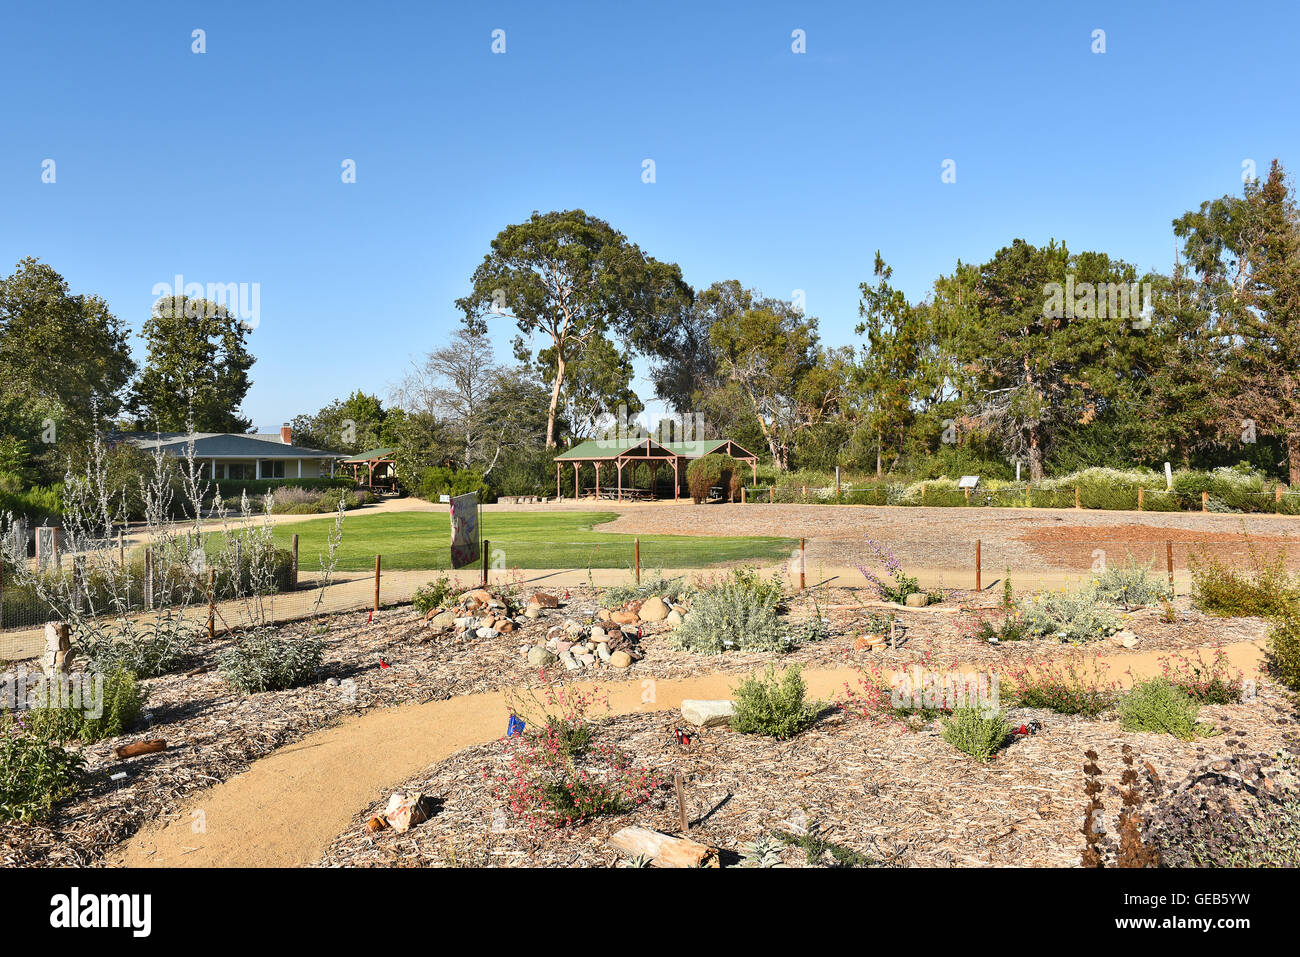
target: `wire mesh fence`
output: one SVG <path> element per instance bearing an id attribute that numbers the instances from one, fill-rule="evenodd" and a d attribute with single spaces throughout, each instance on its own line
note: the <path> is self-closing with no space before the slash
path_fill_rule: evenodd
<path id="1" fill-rule="evenodd" d="M 1012 579 L 1017 591 L 1072 586 L 1117 565 L 1135 563 L 1172 580 L 1179 595 L 1191 590 L 1193 565 L 1213 563 L 1248 574 L 1270 562 L 1300 580 L 1300 541 L 1275 536 L 1207 535 L 1175 529 L 1152 529 L 1149 536 L 1106 535 L 1103 530 L 1076 528 L 1046 529 L 1032 541 L 1004 537 L 899 539 L 877 547 L 859 538 L 715 538 L 683 536 L 590 536 L 575 540 L 485 539 L 480 560 L 468 567 L 385 568 L 380 554 L 372 571 L 337 572 L 328 580 L 306 571 L 280 578 L 262 595 L 208 589 L 212 579 L 196 575 L 187 589 L 148 589 L 144 582 L 134 587 L 140 601 L 115 613 L 144 618 L 157 613 L 183 614 L 198 625 L 222 633 L 266 622 L 281 623 L 348 611 L 367 614 L 376 609 L 410 603 L 419 588 L 444 575 L 465 589 L 486 580 L 491 584 L 536 582 L 537 587 L 624 584 L 658 575 L 708 577 L 733 564 L 752 564 L 786 579 L 790 588 L 823 584 L 849 588 L 870 588 L 863 567 L 884 575 L 886 555 L 926 588 L 989 591 Z M 62 612 L 10 577 L 0 579 L 0 658 L 13 660 L 38 655 L 44 645 L 43 625 L 63 619 Z"/>

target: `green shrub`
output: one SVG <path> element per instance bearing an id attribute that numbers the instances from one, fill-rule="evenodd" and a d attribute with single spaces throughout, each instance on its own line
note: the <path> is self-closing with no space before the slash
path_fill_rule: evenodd
<path id="1" fill-rule="evenodd" d="M 0 708 L 0 822 L 30 822 L 43 819 L 48 815 L 53 802 L 73 792 L 81 783 L 85 762 L 80 754 L 66 750 L 57 742 L 23 727 L 22 717 L 16 722 L 8 717 L 8 712 Z"/>
<path id="2" fill-rule="evenodd" d="M 1300 612 L 1293 612 L 1273 622 L 1270 630 L 1267 643 L 1267 662 L 1270 675 L 1290 690 L 1300 692 Z"/>
<path id="3" fill-rule="evenodd" d="M 603 591 L 599 599 L 600 606 L 609 609 L 619 608 L 630 602 L 644 600 L 653 596 L 675 595 L 682 590 L 682 577 L 672 578 L 665 578 L 660 571 L 642 576 L 642 582 L 609 587 Z"/>
<path id="4" fill-rule="evenodd" d="M 1286 551 L 1280 548 L 1272 557 L 1262 557 L 1252 542 L 1248 550 L 1248 559 L 1244 568 L 1224 564 L 1217 556 L 1194 552 L 1189 559 L 1193 582 L 1193 604 L 1199 609 L 1213 615 L 1241 617 L 1249 616 L 1278 617 L 1295 613 L 1300 607 L 1300 577 L 1293 577 L 1286 571 Z"/>
<path id="5" fill-rule="evenodd" d="M 1170 595 L 1168 582 L 1151 573 L 1151 564 L 1141 565 L 1130 554 L 1123 565 L 1108 564 L 1103 572 L 1093 578 L 1093 585 L 1097 596 L 1103 600 L 1129 608 L 1151 604 Z"/>
<path id="6" fill-rule="evenodd" d="M 1075 591 L 1046 592 L 1026 600 L 1022 607 L 1023 622 L 1031 633 L 1043 636 L 1053 636 L 1072 642 L 1085 641 L 1104 637 L 1118 630 L 1120 626 L 1120 619 L 1113 607 L 1099 596 L 1092 585 Z"/>
<path id="7" fill-rule="evenodd" d="M 792 647 L 793 641 L 785 632 L 777 612 L 780 599 L 779 586 L 775 593 L 770 586 L 754 584 L 762 579 L 744 579 L 734 575 L 719 584 L 695 593 L 689 610 L 682 623 L 672 634 L 674 644 L 679 648 L 705 654 L 716 654 L 736 650 L 784 651 Z"/>
<path id="8" fill-rule="evenodd" d="M 286 689 L 305 683 L 315 677 L 323 658 L 323 643 L 315 638 L 285 636 L 272 629 L 260 628 L 239 637 L 232 648 L 219 656 L 218 665 L 221 675 L 232 687 L 246 694 Z"/>
<path id="9" fill-rule="evenodd" d="M 953 709 L 952 714 L 942 718 L 942 735 L 945 741 L 980 761 L 989 761 L 1006 742 L 1012 730 L 1000 711 L 987 716 L 982 708 L 966 706 Z"/>
<path id="10" fill-rule="evenodd" d="M 36 733 L 57 741 L 76 740 L 86 743 L 117 737 L 131 730 L 139 721 L 147 695 L 132 674 L 120 668 L 110 674 L 89 676 L 92 689 L 96 680 L 102 683 L 102 699 L 96 702 L 71 700 L 67 694 L 48 694 L 48 687 L 38 697 L 38 706 L 30 712 L 31 726 Z M 100 713 L 88 714 L 88 707 Z"/>
<path id="11" fill-rule="evenodd" d="M 158 618 L 123 618 L 119 620 L 87 620 L 75 626 L 72 635 L 74 645 L 80 648 L 88 657 L 91 670 L 107 675 L 122 671 L 141 677 L 154 677 L 174 671 L 191 660 L 201 631 L 198 622 L 175 616 L 165 615 Z"/>
<path id="12" fill-rule="evenodd" d="M 430 501 L 438 501 L 441 495 L 457 496 L 476 491 L 482 504 L 493 501 L 495 497 L 483 475 L 476 470 L 439 467 L 429 467 L 418 472 L 412 492 L 415 496 Z"/>
<path id="13" fill-rule="evenodd" d="M 326 477 L 295 479 L 219 479 L 212 483 L 209 492 L 209 497 L 215 492 L 224 499 L 233 501 L 237 505 L 242 494 L 246 493 L 251 497 L 262 496 L 269 492 L 290 489 L 297 489 L 321 491 L 330 490 L 356 490 L 356 481 L 350 477 Z"/>
<path id="14" fill-rule="evenodd" d="M 1136 682 L 1132 688 L 1119 699 L 1118 706 L 1122 725 L 1127 731 L 1170 734 L 1183 740 L 1193 740 L 1199 735 L 1213 734 L 1213 727 L 1198 723 L 1199 706 L 1192 697 L 1164 677 Z"/>
<path id="15" fill-rule="evenodd" d="M 416 589 L 412 597 L 412 604 L 417 612 L 424 615 L 436 608 L 445 608 L 455 596 L 456 590 L 448 576 L 444 574 L 438 578 Z"/>
<path id="16" fill-rule="evenodd" d="M 812 724 L 820 711 L 820 705 L 805 703 L 807 687 L 802 677 L 800 665 L 792 665 L 778 678 L 774 666 L 770 665 L 762 676 L 753 675 L 741 682 L 734 691 L 735 713 L 731 721 L 733 730 L 743 733 L 763 735 L 783 740 L 795 736 Z"/>
<path id="17" fill-rule="evenodd" d="M 691 462 L 687 468 L 687 484 L 694 504 L 707 503 L 712 488 L 720 485 L 723 490 L 723 498 L 728 501 L 738 501 L 744 481 L 743 466 L 739 461 L 730 456 L 715 453 L 703 456 Z"/>

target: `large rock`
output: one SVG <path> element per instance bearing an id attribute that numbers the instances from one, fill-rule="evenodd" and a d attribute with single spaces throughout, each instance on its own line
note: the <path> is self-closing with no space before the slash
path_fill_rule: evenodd
<path id="1" fill-rule="evenodd" d="M 529 666 L 536 668 L 544 668 L 553 666 L 558 660 L 557 656 L 553 654 L 542 646 L 532 646 L 527 653 L 527 661 Z"/>
<path id="2" fill-rule="evenodd" d="M 530 599 L 530 603 L 545 608 L 556 608 L 559 604 L 558 598 L 549 594 L 539 592 L 534 594 Z"/>
<path id="3" fill-rule="evenodd" d="M 681 624 L 683 620 L 682 614 L 675 609 L 673 609 L 664 620 L 667 625 L 675 627 Z"/>
<path id="4" fill-rule="evenodd" d="M 442 611 L 428 618 L 429 626 L 435 628 L 448 628 L 453 626 L 456 622 L 456 617 L 452 611 Z"/>
<path id="5" fill-rule="evenodd" d="M 638 616 L 636 612 L 626 611 L 611 612 L 610 620 L 615 623 L 620 625 L 635 624 L 638 622 Z"/>
<path id="6" fill-rule="evenodd" d="M 609 662 L 612 667 L 624 669 L 630 666 L 631 662 L 631 656 L 626 652 L 621 650 L 612 653 Z"/>
<path id="7" fill-rule="evenodd" d="M 919 608 L 920 607 L 926 607 L 929 603 L 929 597 L 924 593 L 918 592 L 914 592 L 906 596 L 904 604 L 909 607 Z"/>
<path id="8" fill-rule="evenodd" d="M 656 595 L 644 601 L 639 612 L 640 617 L 643 621 L 652 622 L 661 621 L 667 617 L 670 610 L 664 601 Z"/>
<path id="9" fill-rule="evenodd" d="M 730 700 L 688 700 L 682 701 L 681 710 L 684 719 L 689 723 L 698 727 L 708 727 L 728 725 L 734 714 L 734 703 Z"/>
<path id="10" fill-rule="evenodd" d="M 475 635 L 481 639 L 490 639 L 498 637 L 499 633 L 495 629 L 488 627 L 481 627 L 476 630 Z"/>
<path id="11" fill-rule="evenodd" d="M 396 833 L 403 833 L 415 826 L 429 819 L 433 809 L 433 802 L 418 791 L 404 798 L 400 793 L 392 794 L 385 810 L 384 818 Z"/>

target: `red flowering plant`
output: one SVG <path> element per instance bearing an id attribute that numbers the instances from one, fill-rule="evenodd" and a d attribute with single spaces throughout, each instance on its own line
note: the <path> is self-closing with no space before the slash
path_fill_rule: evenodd
<path id="1" fill-rule="evenodd" d="M 1022 665 L 1008 667 L 1004 677 L 1011 683 L 1011 697 L 1018 707 L 1049 709 L 1058 713 L 1095 717 L 1113 705 L 1119 692 L 1119 683 L 1105 677 L 1108 666 L 1099 654 L 1090 655 L 1076 654 L 1063 659 L 1043 660 L 1027 659 Z"/>
<path id="2" fill-rule="evenodd" d="M 1199 649 L 1194 658 L 1184 654 L 1178 654 L 1162 657 L 1159 662 L 1164 676 L 1169 682 L 1197 701 L 1210 704 L 1223 704 L 1240 702 L 1243 696 L 1244 676 L 1241 670 L 1231 665 L 1227 654 L 1222 647 L 1216 647 L 1213 660 L 1209 663 L 1205 662 Z"/>
<path id="3" fill-rule="evenodd" d="M 540 698 L 534 690 L 506 695 L 510 713 L 524 722 L 523 731 L 504 737 L 504 769 L 495 774 L 485 768 L 484 775 L 493 785 L 493 795 L 521 820 L 535 827 L 556 828 L 580 824 L 595 816 L 622 813 L 645 802 L 662 782 L 651 769 L 636 766 L 628 755 L 609 744 L 596 740 L 596 723 L 589 717 L 593 708 L 601 704 L 608 714 L 609 700 L 594 687 L 589 691 L 552 684 Z"/>
<path id="4" fill-rule="evenodd" d="M 952 710 L 953 701 L 948 688 L 942 686 L 941 676 L 932 654 L 926 651 L 910 673 L 896 671 L 888 676 L 878 664 L 858 667 L 857 688 L 845 681 L 845 694 L 837 701 L 837 706 L 845 712 L 877 723 L 904 722 L 910 725 L 925 724 Z"/>

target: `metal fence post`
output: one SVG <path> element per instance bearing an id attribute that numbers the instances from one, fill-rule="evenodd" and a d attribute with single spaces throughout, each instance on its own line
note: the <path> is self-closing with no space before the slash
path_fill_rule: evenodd
<path id="1" fill-rule="evenodd" d="M 640 559 L 640 554 L 639 537 L 634 538 L 634 562 L 636 583 L 639 585 L 641 580 Z"/>
<path id="2" fill-rule="evenodd" d="M 978 592 L 982 591 L 982 542 L 978 538 L 976 542 L 975 559 L 975 590 Z"/>
<path id="3" fill-rule="evenodd" d="M 377 553 L 375 559 L 374 603 L 373 610 L 377 612 L 380 608 L 380 592 L 381 570 L 381 555 Z"/>
<path id="4" fill-rule="evenodd" d="M 1174 568 L 1173 559 L 1172 540 L 1167 540 L 1166 545 L 1166 552 L 1168 575 L 1168 580 L 1171 591 L 1171 597 L 1174 593 Z"/>

